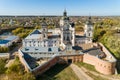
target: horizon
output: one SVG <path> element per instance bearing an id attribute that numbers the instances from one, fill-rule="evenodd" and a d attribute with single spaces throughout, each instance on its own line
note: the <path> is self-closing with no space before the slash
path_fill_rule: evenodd
<path id="1" fill-rule="evenodd" d="M 74 0 L 76 1 L 70 0 L 38 0 L 40 1 L 36 0 L 1 0 L 0 3 L 0 16 L 44 16 L 42 15 L 47 16 L 47 15 L 54 16 L 62 16 L 64 9 L 66 9 L 69 16 L 90 16 L 88 15 L 95 16 L 120 16 L 120 0 Z"/>
<path id="2" fill-rule="evenodd" d="M 58 15 L 29 15 L 25 14 L 27 15 L 0 15 L 0 17 L 62 17 L 63 15 L 64 14 Z M 118 16 L 119 18 L 120 15 L 68 15 L 66 16 L 73 17 L 78 17 L 76 16 L 81 17 L 90 17 L 88 16 L 95 17 L 114 17 Z"/>

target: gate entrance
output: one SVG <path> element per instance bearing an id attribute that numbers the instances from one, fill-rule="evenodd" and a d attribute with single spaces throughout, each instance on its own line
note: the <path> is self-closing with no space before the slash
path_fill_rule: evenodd
<path id="1" fill-rule="evenodd" d="M 72 63 L 72 59 L 68 59 L 68 63 L 71 64 Z"/>

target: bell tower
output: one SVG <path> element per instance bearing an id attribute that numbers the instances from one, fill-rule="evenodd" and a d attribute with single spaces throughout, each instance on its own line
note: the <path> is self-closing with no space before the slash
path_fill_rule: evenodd
<path id="1" fill-rule="evenodd" d="M 74 27 L 74 23 L 70 23 L 72 22 L 70 21 L 68 15 L 67 17 L 67 13 L 66 10 L 64 10 L 62 19 L 60 21 L 61 35 L 61 42 L 65 44 L 65 45 L 70 44 L 73 46 L 74 46 L 75 36 L 75 31 L 74 33 L 75 28 Z"/>
<path id="2" fill-rule="evenodd" d="M 65 25 L 63 24 L 65 24 L 69 22 L 69 16 L 68 18 L 66 8 L 63 13 L 63 15 L 61 19 L 60 20 L 60 25 L 61 27 Z"/>
<path id="3" fill-rule="evenodd" d="M 89 17 L 85 24 L 84 35 L 85 36 L 88 38 L 88 41 L 92 42 L 93 32 L 93 24 L 91 20 L 91 17 Z"/>
<path id="4" fill-rule="evenodd" d="M 65 17 L 67 17 L 67 12 L 65 8 L 63 15 Z"/>
<path id="5" fill-rule="evenodd" d="M 43 18 L 41 26 L 42 28 L 42 36 L 43 34 L 42 38 L 44 39 L 48 39 L 47 32 L 48 34 L 48 28 L 47 27 L 46 20 L 47 19 Z"/>

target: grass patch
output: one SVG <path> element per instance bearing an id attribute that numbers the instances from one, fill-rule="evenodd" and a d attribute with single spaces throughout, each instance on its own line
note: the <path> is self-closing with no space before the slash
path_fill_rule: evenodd
<path id="1" fill-rule="evenodd" d="M 100 76 L 93 75 L 92 73 L 88 72 L 86 73 L 95 80 L 109 80 L 104 78 L 103 78 Z"/>
<path id="2" fill-rule="evenodd" d="M 5 66 L 6 62 L 6 59 L 0 59 L 0 74 L 4 74 L 6 70 Z"/>
<path id="3" fill-rule="evenodd" d="M 42 75 L 37 78 L 37 80 L 80 80 L 78 78 L 69 66 L 65 64 L 56 64 L 56 65 L 52 67 L 52 68 L 47 71 Z"/>
<path id="4" fill-rule="evenodd" d="M 84 67 L 89 70 L 97 72 L 93 65 L 87 64 L 88 63 L 79 62 L 74 64 L 76 64 L 76 65 L 80 67 Z"/>
<path id="5" fill-rule="evenodd" d="M 74 64 L 78 65 L 77 66 L 86 68 L 87 69 L 90 71 L 93 71 L 98 73 L 94 67 L 94 66 L 86 63 L 80 62 Z M 100 77 L 102 76 L 97 76 L 89 72 L 86 72 L 86 74 L 87 74 L 95 80 L 109 80 L 105 78 Z"/>

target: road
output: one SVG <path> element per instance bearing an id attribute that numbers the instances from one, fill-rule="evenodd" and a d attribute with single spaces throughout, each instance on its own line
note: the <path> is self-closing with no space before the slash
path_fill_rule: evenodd
<path id="1" fill-rule="evenodd" d="M 94 80 L 89 76 L 79 67 L 74 64 L 71 64 L 70 66 L 75 73 L 78 77 L 80 80 Z"/>

